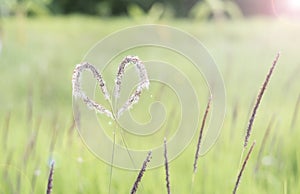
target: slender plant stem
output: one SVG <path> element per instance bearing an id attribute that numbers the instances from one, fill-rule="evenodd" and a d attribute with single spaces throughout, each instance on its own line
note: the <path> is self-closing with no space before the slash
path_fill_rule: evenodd
<path id="1" fill-rule="evenodd" d="M 197 168 L 197 164 L 199 156 L 200 149 L 201 145 L 202 135 L 203 137 L 203 132 L 205 125 L 207 117 L 210 107 L 211 101 L 211 96 L 210 98 L 207 105 L 203 118 L 202 123 L 199 134 L 198 138 L 197 147 L 196 149 L 194 162 L 193 167 L 193 172 L 195 175 Z"/>
<path id="2" fill-rule="evenodd" d="M 273 116 L 270 121 L 264 135 L 259 151 L 256 164 L 254 171 L 255 173 L 258 172 L 260 166 L 260 162 L 265 146 L 271 130 L 272 129 L 275 117 Z"/>
<path id="3" fill-rule="evenodd" d="M 116 133 L 114 130 L 113 135 L 113 143 L 112 154 L 111 159 L 110 170 L 110 174 L 109 187 L 109 191 L 108 193 L 110 194 L 111 192 L 112 179 L 113 175 L 113 169 L 114 161 L 115 147 L 115 143 L 116 139 L 115 135 L 116 137 Z"/>
<path id="4" fill-rule="evenodd" d="M 252 153 L 253 148 L 256 142 L 254 141 L 248 152 L 246 157 L 244 161 L 241 169 L 237 177 L 237 178 L 233 192 L 233 194 L 236 194 L 237 189 L 239 185 L 243 172 L 248 161 L 251 153 Z"/>
<path id="5" fill-rule="evenodd" d="M 296 123 L 300 107 L 300 94 L 299 94 L 295 107 L 294 112 L 292 118 L 291 125 L 290 129 L 294 129 L 294 127 Z"/>
<path id="6" fill-rule="evenodd" d="M 210 97 L 207 104 L 205 112 L 203 117 L 201 126 L 198 138 L 196 150 L 194 160 L 193 167 L 193 171 L 191 185 L 191 194 L 193 193 L 193 187 L 195 179 L 195 177 L 197 170 L 197 166 L 200 152 L 201 144 L 203 133 L 203 132 L 205 125 L 208 113 L 209 113 L 210 106 L 212 98 L 212 96 L 210 96 Z"/>
<path id="7" fill-rule="evenodd" d="M 278 53 L 268 73 L 260 91 L 257 97 L 257 99 L 252 111 L 252 113 L 249 122 L 246 132 L 244 143 L 244 147 L 248 147 L 247 146 L 252 130 L 252 128 L 256 114 L 257 111 L 267 86 L 271 76 L 279 58 L 280 54 L 281 53 Z"/>
<path id="8" fill-rule="evenodd" d="M 131 190 L 131 194 L 135 194 L 138 188 L 139 183 L 140 183 L 144 173 L 146 170 L 146 168 L 148 164 L 149 163 L 152 156 L 152 151 L 149 151 L 147 156 L 144 162 L 143 163 L 143 164 L 137 177 Z"/>
<path id="9" fill-rule="evenodd" d="M 55 163 L 54 160 L 53 160 L 50 165 L 50 170 L 48 178 L 48 182 L 47 187 L 46 194 L 51 194 L 53 186 L 53 182 L 54 168 Z"/>
<path id="10" fill-rule="evenodd" d="M 170 181 L 169 166 L 168 162 L 167 149 L 167 142 L 165 137 L 164 140 L 164 150 L 165 166 L 166 179 L 166 183 L 167 193 L 169 194 L 171 193 L 170 186 Z"/>

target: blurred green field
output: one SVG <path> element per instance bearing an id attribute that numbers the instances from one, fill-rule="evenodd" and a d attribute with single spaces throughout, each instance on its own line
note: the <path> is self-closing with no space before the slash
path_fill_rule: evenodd
<path id="1" fill-rule="evenodd" d="M 53 193 L 107 193 L 111 176 L 110 166 L 99 160 L 86 148 L 74 127 L 72 111 L 72 91 L 71 78 L 75 64 L 80 62 L 88 50 L 98 41 L 111 33 L 126 27 L 143 24 L 143 20 L 132 20 L 124 18 L 102 19 L 80 16 L 68 16 L 70 17 L 34 18 L 6 18 L 1 21 L 2 50 L 0 54 L 0 105 L 1 149 L 0 170 L 0 193 L 45 193 L 48 175 L 50 155 L 56 162 L 54 180 Z M 238 192 L 243 194 L 252 193 L 300 193 L 299 179 L 300 171 L 300 152 L 298 148 L 300 121 L 300 60 L 299 55 L 300 35 L 300 24 L 268 18 L 252 18 L 245 20 L 204 23 L 186 20 L 165 20 L 154 23 L 170 25 L 191 33 L 205 45 L 216 61 L 223 76 L 226 89 L 226 115 L 221 133 L 215 146 L 205 155 L 199 159 L 198 172 L 192 189 L 194 193 L 231 193 L 234 187 L 246 128 L 252 106 L 267 72 L 277 52 L 281 50 L 281 56 L 262 101 L 253 128 L 251 141 L 256 140 L 256 146 L 246 167 Z M 172 193 L 191 193 L 192 168 L 197 136 L 188 147 L 175 161 L 170 162 L 170 176 Z M 166 193 L 164 170 L 163 167 L 146 171 L 138 193 Z M 111 193 L 129 193 L 138 172 L 113 168 Z M 271 121 L 272 127 L 264 148 L 262 158 L 258 161 L 258 154 L 264 134 Z M 258 162 L 259 171 L 254 170 Z"/>

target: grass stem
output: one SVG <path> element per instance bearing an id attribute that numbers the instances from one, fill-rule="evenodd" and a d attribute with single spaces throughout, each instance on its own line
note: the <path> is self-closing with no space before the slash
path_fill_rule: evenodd
<path id="1" fill-rule="evenodd" d="M 251 116 L 249 122 L 246 132 L 244 143 L 244 147 L 248 147 L 247 146 L 252 130 L 252 128 L 256 114 L 257 111 L 267 86 L 274 69 L 278 61 L 280 54 L 281 53 L 278 53 L 268 73 L 260 91 L 257 97 L 256 102 L 253 108 Z"/>
<path id="2" fill-rule="evenodd" d="M 236 194 L 237 189 L 239 185 L 243 172 L 245 169 L 245 167 L 249 159 L 251 152 L 252 154 L 253 147 L 254 147 L 256 142 L 254 141 L 248 152 L 246 157 L 244 161 L 241 169 L 237 177 L 237 178 L 233 192 L 233 194 Z"/>

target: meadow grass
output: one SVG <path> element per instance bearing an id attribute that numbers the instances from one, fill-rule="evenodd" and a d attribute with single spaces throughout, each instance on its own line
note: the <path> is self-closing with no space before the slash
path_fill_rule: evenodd
<path id="1" fill-rule="evenodd" d="M 33 18 L 22 21 L 12 18 L 2 20 L 3 38 L 3 47 L 0 57 L 1 74 L 0 79 L 1 94 L 0 99 L 1 154 L 0 165 L 0 193 L 45 193 L 52 160 L 55 160 L 55 172 L 52 193 L 108 193 L 111 178 L 111 193 L 128 193 L 137 177 L 138 171 L 128 171 L 116 168 L 111 175 L 110 166 L 98 159 L 88 150 L 76 131 L 72 115 L 72 86 L 71 81 L 73 69 L 82 59 L 88 49 L 98 40 L 121 28 L 141 24 L 141 22 L 124 18 L 108 19 L 101 19 L 79 16 L 43 18 Z M 268 18 L 254 18 L 246 20 L 212 23 L 198 23 L 186 20 L 161 21 L 156 23 L 171 25 L 187 31 L 203 42 L 215 59 L 223 75 L 227 94 L 227 110 L 221 134 L 215 146 L 205 155 L 199 158 L 192 193 L 231 193 L 234 186 L 246 127 L 261 82 L 264 78 L 275 53 L 281 50 L 281 58 L 263 99 L 256 117 L 251 138 L 256 140 L 256 145 L 244 171 L 237 193 L 300 193 L 299 174 L 300 152 L 297 145 L 300 136 L 299 99 L 299 83 L 300 61 L 298 51 L 300 26 Z M 172 179 L 172 193 L 189 193 L 193 171 L 193 162 L 197 140 L 196 135 L 189 147 L 174 161 L 169 161 L 169 172 Z M 137 193 L 166 193 L 165 171 L 161 167 L 146 172 Z M 268 132 L 268 139 L 263 138 L 270 121 L 275 121 L 272 130 Z M 204 112 L 207 101 L 204 94 L 202 107 Z M 262 153 L 258 153 L 261 146 L 263 146 Z M 258 162 L 259 170 L 255 171 Z"/>

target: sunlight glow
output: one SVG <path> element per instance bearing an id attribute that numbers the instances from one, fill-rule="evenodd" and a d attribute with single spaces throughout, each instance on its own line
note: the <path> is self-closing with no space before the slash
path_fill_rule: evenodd
<path id="1" fill-rule="evenodd" d="M 300 10 L 300 0 L 288 0 L 288 2 L 287 2 L 290 9 L 295 10 Z"/>

